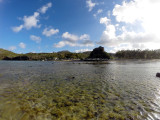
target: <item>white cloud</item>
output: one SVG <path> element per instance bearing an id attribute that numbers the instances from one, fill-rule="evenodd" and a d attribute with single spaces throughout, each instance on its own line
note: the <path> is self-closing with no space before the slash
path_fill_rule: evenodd
<path id="1" fill-rule="evenodd" d="M 160 27 L 160 16 L 158 11 L 160 11 L 160 1 L 158 0 L 154 0 L 154 2 L 151 0 L 132 0 L 128 2 L 124 1 L 121 5 L 115 5 L 112 16 L 116 18 L 116 22 L 114 26 L 114 23 L 113 25 L 111 20 L 106 17 L 100 19 L 100 23 L 105 25 L 106 27 L 102 34 L 101 38 L 98 44 L 104 45 L 110 48 L 112 50 L 110 51 L 115 51 L 123 49 L 159 49 L 160 39 L 160 33 L 159 35 Z M 126 23 L 122 25 L 121 23 Z"/>
<path id="2" fill-rule="evenodd" d="M 107 13 L 109 18 L 111 17 L 111 12 L 110 9 Z"/>
<path id="3" fill-rule="evenodd" d="M 66 44 L 66 42 L 65 41 L 61 41 L 58 43 L 54 44 L 54 47 L 59 48 L 61 48 L 65 46 Z"/>
<path id="4" fill-rule="evenodd" d="M 73 42 L 78 41 L 79 37 L 77 35 L 71 34 L 67 32 L 65 32 L 64 34 L 63 32 L 62 38 L 69 41 Z"/>
<path id="5" fill-rule="evenodd" d="M 52 3 L 50 3 L 52 2 L 48 3 L 40 8 L 38 11 L 43 14 L 46 13 L 47 10 L 51 7 L 52 7 Z"/>
<path id="6" fill-rule="evenodd" d="M 159 13 L 160 9 L 160 1 L 158 0 L 132 0 L 129 2 L 123 2 L 122 5 L 116 5 L 114 9 L 113 10 L 113 14 L 118 22 L 123 22 L 132 24 L 138 22 L 142 23 L 141 24 L 141 25 L 145 31 L 146 32 L 150 32 L 154 33 L 159 34 L 160 28 L 160 17 Z"/>
<path id="7" fill-rule="evenodd" d="M 116 33 L 114 25 L 108 25 L 106 30 L 103 33 L 100 40 L 99 44 L 108 46 L 109 47 L 115 47 L 120 46 L 124 44 L 127 44 L 133 47 L 134 49 L 134 44 L 143 44 L 144 47 L 145 45 L 146 44 L 151 42 L 155 42 L 155 43 L 159 41 L 151 34 L 144 33 L 142 32 L 138 33 L 134 32 L 123 32 L 122 34 L 118 35 L 116 35 Z M 155 47 L 154 45 L 153 48 Z"/>
<path id="8" fill-rule="evenodd" d="M 32 27 L 36 28 L 40 28 L 41 25 L 38 25 L 39 19 L 39 13 L 37 12 L 33 12 L 35 13 L 31 16 L 24 16 L 22 20 L 23 20 L 24 24 L 21 25 L 17 27 L 12 27 L 12 29 L 14 32 L 18 32 L 22 30 L 24 28 L 28 30 L 32 28 Z"/>
<path id="9" fill-rule="evenodd" d="M 123 5 L 116 4 L 113 10 L 113 15 L 116 16 L 117 21 L 120 22 L 132 23 L 136 21 L 137 20 L 141 20 L 144 15 L 142 15 L 144 11 L 146 15 L 146 12 L 143 10 L 145 10 L 144 8 L 148 7 L 145 3 L 151 0 L 139 0 L 141 1 L 135 0 L 134 1 L 132 0 L 129 2 L 124 1 L 122 4 Z"/>
<path id="10" fill-rule="evenodd" d="M 103 10 L 102 9 L 98 9 L 96 13 L 92 15 L 95 17 L 99 14 L 103 12 Z"/>
<path id="11" fill-rule="evenodd" d="M 98 9 L 97 13 L 99 14 L 103 12 L 103 10 L 102 9 Z"/>
<path id="12" fill-rule="evenodd" d="M 10 46 L 9 49 L 10 50 L 12 51 L 16 49 L 16 46 Z"/>
<path id="13" fill-rule="evenodd" d="M 40 28 L 41 26 L 42 25 L 38 24 L 40 22 L 39 17 L 40 19 L 40 13 L 45 14 L 48 9 L 48 8 L 52 7 L 52 3 L 49 3 L 43 6 L 38 10 L 40 12 L 34 12 L 34 14 L 30 16 L 25 16 L 21 19 L 19 19 L 23 21 L 23 24 L 22 24 L 18 26 L 12 27 L 12 30 L 15 32 L 20 32 L 23 28 L 28 30 L 32 28 Z"/>
<path id="14" fill-rule="evenodd" d="M 21 25 L 17 27 L 12 27 L 12 29 L 14 32 L 18 32 L 22 30 L 23 29 L 23 25 Z"/>
<path id="15" fill-rule="evenodd" d="M 90 40 L 90 36 L 88 34 L 84 34 L 79 37 L 80 42 L 79 46 L 83 46 L 81 47 L 86 46 L 87 47 L 92 46 L 93 48 L 94 45 L 92 41 Z"/>
<path id="16" fill-rule="evenodd" d="M 79 50 L 75 50 L 76 53 L 82 53 L 88 51 L 93 51 L 89 49 L 81 49 Z"/>
<path id="17" fill-rule="evenodd" d="M 39 28 L 40 26 L 39 24 L 38 26 L 39 18 L 39 13 L 37 12 L 35 12 L 34 15 L 30 16 L 26 17 L 28 16 L 24 16 L 23 20 L 24 22 L 24 28 L 26 28 L 28 30 L 32 28 L 32 27 Z"/>
<path id="18" fill-rule="evenodd" d="M 102 23 L 106 25 L 106 29 L 104 30 L 100 40 L 97 44 L 104 45 L 113 49 L 115 50 L 113 51 L 124 49 L 155 49 L 160 47 L 156 45 L 158 42 L 160 43 L 159 39 L 153 34 L 152 33 L 138 32 L 138 33 L 134 31 L 129 31 L 123 26 L 121 26 L 121 31 L 122 33 L 118 35 L 116 33 L 116 25 L 114 25 L 110 23 L 106 24 L 106 22 L 104 22 Z"/>
<path id="19" fill-rule="evenodd" d="M 90 36 L 86 34 L 81 35 L 80 37 L 76 35 L 68 33 L 69 32 L 64 32 L 62 36 L 63 40 L 58 43 L 54 44 L 54 47 L 60 48 L 65 46 L 68 45 L 72 47 L 79 46 L 79 47 L 88 46 L 94 46 L 93 42 L 90 40 Z"/>
<path id="20" fill-rule="evenodd" d="M 20 44 L 19 42 L 19 47 L 24 49 L 25 47 L 26 49 L 26 43 L 25 45 L 22 41 Z"/>
<path id="21" fill-rule="evenodd" d="M 80 36 L 80 40 L 89 40 L 90 38 L 91 37 L 87 34 L 84 34 Z"/>
<path id="22" fill-rule="evenodd" d="M 93 47 L 94 45 L 92 41 L 90 40 L 84 40 L 80 42 L 79 46 L 81 47 L 85 46 L 86 47 Z"/>
<path id="23" fill-rule="evenodd" d="M 100 24 L 104 24 L 107 25 L 110 21 L 111 20 L 106 17 L 102 17 L 104 18 L 100 18 Z"/>
<path id="24" fill-rule="evenodd" d="M 53 35 L 58 33 L 60 31 L 57 29 L 50 29 L 46 28 L 44 29 L 42 34 L 48 37 L 49 37 Z"/>
<path id="25" fill-rule="evenodd" d="M 93 0 L 87 0 L 86 2 L 88 9 L 89 7 L 89 12 L 93 10 L 92 9 L 98 4 L 91 1 Z"/>
<path id="26" fill-rule="evenodd" d="M 41 42 L 41 38 L 39 36 L 31 35 L 30 38 L 32 40 L 36 42 L 36 43 L 40 43 Z"/>

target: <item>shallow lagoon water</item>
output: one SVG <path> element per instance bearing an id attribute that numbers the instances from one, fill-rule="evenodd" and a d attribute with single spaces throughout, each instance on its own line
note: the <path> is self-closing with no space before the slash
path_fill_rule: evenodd
<path id="1" fill-rule="evenodd" d="M 148 60 L 144 61 L 140 60 L 130 61 L 110 61 L 110 64 L 87 64 L 83 62 L 49 62 L 27 61 L 0 61 L 0 120 L 73 120 L 87 119 L 91 120 L 156 120 L 160 119 L 160 78 L 155 77 L 156 73 L 160 71 L 160 60 Z"/>

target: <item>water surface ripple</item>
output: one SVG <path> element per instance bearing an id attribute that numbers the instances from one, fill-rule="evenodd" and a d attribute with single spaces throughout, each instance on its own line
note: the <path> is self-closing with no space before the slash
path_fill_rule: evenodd
<path id="1" fill-rule="evenodd" d="M 110 61 L 110 64 L 87 64 L 83 62 L 57 62 L 49 61 L 51 62 L 25 61 L 0 61 L 0 120 L 54 120 L 58 119 L 63 120 L 78 120 L 82 119 L 101 120 L 160 120 L 160 78 L 155 77 L 156 73 L 160 71 L 160 60 L 124 60 L 122 61 Z"/>

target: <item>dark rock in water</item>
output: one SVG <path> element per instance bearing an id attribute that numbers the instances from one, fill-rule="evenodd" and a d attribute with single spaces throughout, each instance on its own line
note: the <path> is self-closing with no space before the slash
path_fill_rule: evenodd
<path id="1" fill-rule="evenodd" d="M 41 82 L 45 82 L 47 80 L 41 80 Z"/>
<path id="2" fill-rule="evenodd" d="M 93 50 L 90 54 L 89 58 L 101 58 L 110 59 L 110 56 L 108 55 L 109 54 L 104 51 L 104 47 L 100 47 L 102 46 L 99 47 L 94 49 Z"/>
<path id="3" fill-rule="evenodd" d="M 158 73 L 157 72 L 156 77 L 160 77 L 160 73 Z"/>

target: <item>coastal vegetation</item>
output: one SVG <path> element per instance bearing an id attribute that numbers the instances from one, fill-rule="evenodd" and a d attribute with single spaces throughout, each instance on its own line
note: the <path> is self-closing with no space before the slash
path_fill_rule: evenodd
<path id="1" fill-rule="evenodd" d="M 123 50 L 116 52 L 115 56 L 118 58 L 123 59 L 160 59 L 160 50 L 143 50 L 137 49 L 139 50 Z"/>
<path id="2" fill-rule="evenodd" d="M 83 60 L 87 58 L 94 59 L 92 58 L 97 58 L 114 59 L 160 59 L 160 50 L 139 50 L 141 49 L 135 50 L 124 50 L 118 51 L 115 53 L 109 53 L 105 52 L 103 47 L 98 47 L 100 48 L 96 48 L 92 51 L 88 51 L 80 53 L 76 53 L 68 51 L 64 51 L 48 53 L 34 53 L 18 54 L 7 50 L 1 49 L 0 50 L 0 60 L 36 60 L 34 61 L 43 60 L 49 61 L 56 60 Z"/>
<path id="3" fill-rule="evenodd" d="M 7 50 L 3 49 L 0 48 L 0 60 L 4 59 L 6 57 L 11 57 L 9 58 L 15 57 L 19 54 L 17 54 Z"/>
<path id="4" fill-rule="evenodd" d="M 105 52 L 103 47 L 98 47 L 100 48 L 95 48 L 92 52 L 90 51 L 85 52 L 81 53 L 75 53 L 68 51 L 64 51 L 49 53 L 30 53 L 22 54 L 18 54 L 8 51 L 8 53 L 9 53 L 11 54 L 6 54 L 4 53 L 2 57 L 0 59 L 3 60 L 47 60 L 45 61 L 54 60 L 82 60 L 88 58 L 104 58 L 109 59 L 110 57 L 110 55 L 109 54 Z M 6 49 L 5 51 L 7 51 Z"/>
<path id="5" fill-rule="evenodd" d="M 73 53 L 69 51 L 64 51 L 49 53 L 31 53 L 21 54 L 17 54 L 7 50 L 1 49 L 0 50 L 0 60 L 36 60 L 34 61 L 41 60 L 62 60 L 67 59 L 65 60 L 69 59 L 67 60 L 72 59 L 84 59 L 88 57 L 90 53 L 90 51 L 81 53 Z"/>

